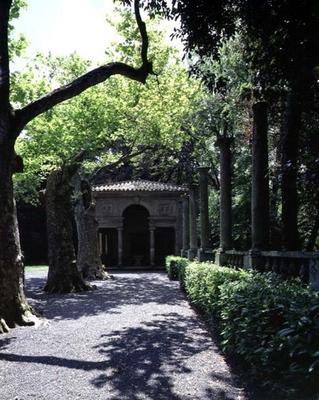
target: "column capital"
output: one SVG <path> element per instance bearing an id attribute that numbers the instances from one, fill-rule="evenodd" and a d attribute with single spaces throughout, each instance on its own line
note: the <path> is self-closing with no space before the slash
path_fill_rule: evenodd
<path id="1" fill-rule="evenodd" d="M 268 106 L 268 102 L 263 100 L 262 101 L 258 101 L 255 103 L 254 103 L 252 107 L 254 112 L 259 112 L 257 111 L 262 110 L 264 111 Z"/>
<path id="2" fill-rule="evenodd" d="M 220 147 L 229 147 L 233 144 L 234 140 L 234 137 L 230 136 L 223 136 L 219 135 L 217 138 L 217 140 L 215 142 L 215 146 Z"/>
<path id="3" fill-rule="evenodd" d="M 190 196 L 191 192 L 194 192 L 198 190 L 198 184 L 192 183 L 188 185 L 189 190 L 188 197 Z"/>
<path id="4" fill-rule="evenodd" d="M 200 166 L 197 168 L 200 173 L 204 174 L 209 173 L 207 172 L 211 169 L 209 168 L 211 167 L 203 165 L 201 166 Z"/>

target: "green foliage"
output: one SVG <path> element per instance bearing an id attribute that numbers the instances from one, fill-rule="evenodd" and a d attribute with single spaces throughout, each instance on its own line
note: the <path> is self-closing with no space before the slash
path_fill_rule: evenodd
<path id="1" fill-rule="evenodd" d="M 223 350 L 235 356 L 249 367 L 249 373 L 251 377 L 271 387 L 285 389 L 298 388 L 306 383 L 312 390 L 319 377 L 319 302 L 318 295 L 297 280 L 284 281 L 280 276 L 272 273 L 262 273 L 247 271 L 236 271 L 230 268 L 220 267 L 210 263 L 199 263 L 195 262 L 189 264 L 186 268 L 184 281 L 186 292 L 191 302 L 204 312 L 209 319 L 214 317 L 219 324 Z"/>
<path id="2" fill-rule="evenodd" d="M 114 77 L 101 84 L 91 88 L 80 95 L 55 107 L 51 110 L 30 122 L 17 143 L 17 152 L 24 158 L 25 172 L 15 177 L 17 197 L 26 201 L 36 201 L 38 191 L 44 184 L 48 173 L 71 158 L 82 149 L 86 150 L 86 160 L 83 165 L 84 173 L 89 174 L 95 169 L 116 161 L 126 154 L 139 152 L 143 147 L 152 147 L 154 156 L 154 148 L 164 148 L 170 153 L 178 154 L 187 138 L 181 128 L 189 110 L 194 108 L 197 100 L 201 95 L 198 82 L 190 78 L 181 62 L 175 56 L 175 51 L 164 43 L 162 36 L 153 24 L 153 30 L 149 28 L 151 49 L 156 58 L 155 67 L 161 76 L 151 76 L 145 85 L 120 77 Z M 11 100 L 18 108 L 43 95 L 56 87 L 67 83 L 88 70 L 90 63 L 74 54 L 68 57 L 57 57 L 38 55 L 25 71 L 14 76 Z M 136 25 L 130 15 L 124 13 L 120 32 L 123 36 L 123 41 L 129 43 L 136 38 L 136 58 L 129 60 L 124 58 L 131 55 L 125 53 L 131 46 L 115 46 L 109 52 L 107 61 L 122 60 L 136 62 L 139 56 L 138 49 L 140 42 Z M 143 153 L 133 161 L 137 163 L 143 161 Z"/>
<path id="3" fill-rule="evenodd" d="M 218 303 L 220 292 L 220 286 L 224 283 L 240 279 L 244 274 L 243 272 L 228 268 L 219 267 L 209 262 L 203 263 L 191 262 L 185 271 L 185 277 L 184 277 L 186 292 L 191 302 L 207 314 L 211 314 L 217 315 L 219 310 Z"/>
<path id="4" fill-rule="evenodd" d="M 48 270 L 48 266 L 46 265 L 35 265 L 37 266 L 31 265 L 33 266 L 25 266 L 24 270 L 26 271 L 24 272 L 47 272 Z"/>
<path id="5" fill-rule="evenodd" d="M 166 269 L 169 279 L 174 280 L 178 280 L 179 278 L 179 273 L 180 269 L 185 268 L 188 264 L 188 260 L 185 258 L 177 256 L 167 256 L 165 261 Z"/>
<path id="6" fill-rule="evenodd" d="M 21 9 L 26 8 L 28 2 L 24 0 L 13 0 L 10 10 L 9 29 L 9 34 L 8 38 L 9 42 L 9 55 L 10 61 L 13 61 L 15 57 L 20 57 L 24 52 L 27 46 L 26 38 L 22 34 L 17 37 L 14 34 L 14 21 L 19 18 Z"/>
<path id="7" fill-rule="evenodd" d="M 302 335 L 295 334 L 295 340 L 288 339 L 296 324 L 302 323 L 310 308 L 319 303 L 316 295 L 297 281 L 282 281 L 280 277 L 274 274 L 265 274 L 251 273 L 243 280 L 231 284 L 227 283 L 222 288 L 219 302 L 223 342 L 222 343 L 224 350 L 239 356 L 250 365 L 253 374 L 270 380 L 274 379 L 280 382 L 302 380 L 310 377 L 305 369 L 309 369 L 313 361 L 308 356 L 308 368 L 304 368 L 304 361 L 295 352 L 304 354 L 307 350 Z M 318 338 L 312 337 L 308 344 L 314 353 L 319 346 Z M 312 335 L 309 329 L 308 334 Z M 306 328 L 305 332 L 307 338 Z"/>

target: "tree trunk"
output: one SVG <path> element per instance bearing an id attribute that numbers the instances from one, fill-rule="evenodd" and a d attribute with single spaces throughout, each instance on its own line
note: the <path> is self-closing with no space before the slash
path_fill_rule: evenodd
<path id="1" fill-rule="evenodd" d="M 32 314 L 32 310 L 27 303 L 23 291 L 23 261 L 20 244 L 15 204 L 13 196 L 12 171 L 12 164 L 14 156 L 13 144 L 6 143 L 0 146 L 0 333 L 6 332 L 16 324 L 21 325 L 33 325 L 37 318 Z"/>
<path id="2" fill-rule="evenodd" d="M 49 266 L 48 279 L 44 290 L 51 293 L 63 293 L 76 292 L 90 289 L 90 287 L 83 279 L 76 266 L 74 245 L 73 240 L 73 233 L 72 220 L 73 216 L 72 201 L 73 187 L 70 182 L 78 167 L 74 164 L 64 166 L 52 172 L 47 179 L 46 195 L 47 228 L 48 232 L 48 250 Z"/>
<path id="3" fill-rule="evenodd" d="M 76 178 L 76 198 L 75 217 L 77 229 L 78 239 L 77 267 L 85 279 L 94 280 L 101 280 L 108 279 L 109 275 L 105 271 L 102 264 L 98 246 L 98 224 L 95 215 L 95 203 L 92 197 L 90 184 L 86 181 L 81 179 L 79 175 Z"/>
<path id="4" fill-rule="evenodd" d="M 285 118 L 281 135 L 281 150 L 282 156 L 281 160 L 282 176 L 281 184 L 282 204 L 282 226 L 283 246 L 285 250 L 298 250 L 300 246 L 298 227 L 298 206 L 297 183 L 298 161 L 298 149 L 299 135 L 301 124 L 301 114 L 302 112 L 300 91 L 295 87 L 289 91 L 287 98 Z"/>
<path id="5" fill-rule="evenodd" d="M 306 244 L 306 250 L 309 251 L 314 251 L 316 244 L 317 239 L 319 232 L 319 199 L 317 200 L 315 204 L 317 205 L 316 207 L 317 213 L 316 211 L 316 215 L 313 216 L 313 224 L 310 230 L 310 234 Z"/>

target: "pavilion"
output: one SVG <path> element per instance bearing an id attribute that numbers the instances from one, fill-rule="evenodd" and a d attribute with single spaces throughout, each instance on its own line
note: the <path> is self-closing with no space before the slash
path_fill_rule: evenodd
<path id="1" fill-rule="evenodd" d="M 187 188 L 172 184 L 140 180 L 93 185 L 93 194 L 96 204 L 96 217 L 98 224 L 100 254 L 104 264 L 113 267 L 157 267 L 164 266 L 165 257 L 172 254 L 180 255 L 183 245 L 183 196 L 187 194 Z"/>

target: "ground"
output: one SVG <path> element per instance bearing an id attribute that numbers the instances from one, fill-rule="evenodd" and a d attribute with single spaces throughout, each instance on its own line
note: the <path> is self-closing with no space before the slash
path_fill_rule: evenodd
<path id="1" fill-rule="evenodd" d="M 0 396 L 2 400 L 40 400 L 99 399 L 138 400 L 142 399 L 171 400 L 242 400 L 246 399 L 244 392 L 238 385 L 238 381 L 231 373 L 227 364 L 201 320 L 191 308 L 178 287 L 178 283 L 169 281 L 164 273 L 127 273 L 115 274 L 115 279 L 111 281 L 97 282 L 97 290 L 81 294 L 53 295 L 44 294 L 41 289 L 45 282 L 45 272 L 27 272 L 26 288 L 30 302 L 46 316 L 48 323 L 35 328 L 17 328 L 0 338 Z"/>

